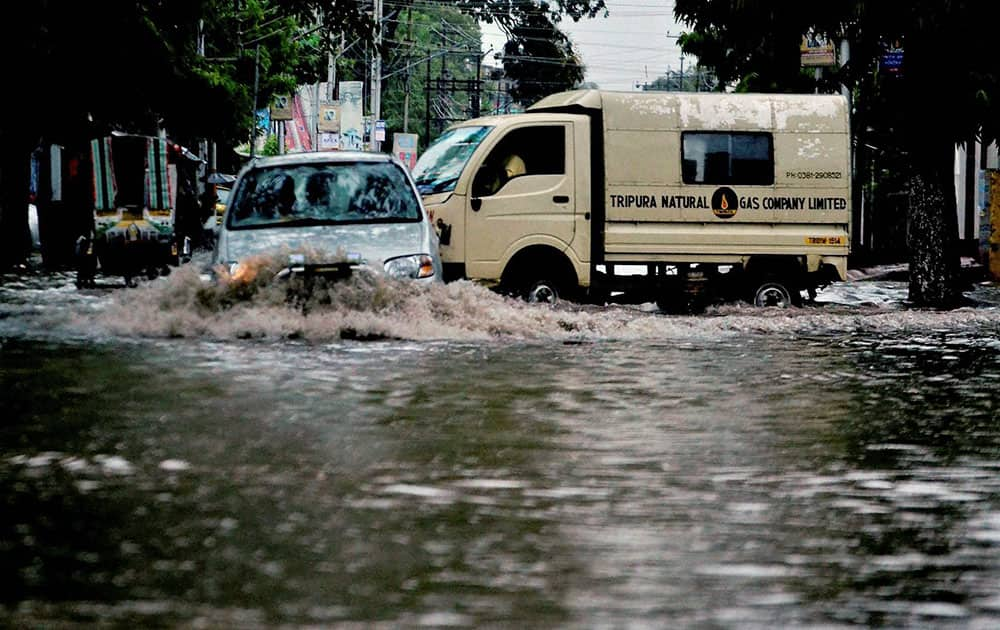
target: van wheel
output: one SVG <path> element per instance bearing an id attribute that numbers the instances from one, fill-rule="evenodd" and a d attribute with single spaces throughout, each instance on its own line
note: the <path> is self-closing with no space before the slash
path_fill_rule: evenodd
<path id="1" fill-rule="evenodd" d="M 801 301 L 801 297 L 797 289 L 792 288 L 789 283 L 774 276 L 765 276 L 755 283 L 751 297 L 751 303 L 758 307 L 771 307 L 786 308 L 794 305 L 798 306 Z"/>

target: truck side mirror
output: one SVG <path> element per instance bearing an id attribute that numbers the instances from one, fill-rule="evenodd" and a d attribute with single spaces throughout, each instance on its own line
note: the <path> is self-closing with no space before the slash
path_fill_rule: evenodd
<path id="1" fill-rule="evenodd" d="M 451 231 L 452 229 L 450 224 L 446 224 L 440 217 L 435 224 L 439 231 L 439 245 L 450 245 Z"/>

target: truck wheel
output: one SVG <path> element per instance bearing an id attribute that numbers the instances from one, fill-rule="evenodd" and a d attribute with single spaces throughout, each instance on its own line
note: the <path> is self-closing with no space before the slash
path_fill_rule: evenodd
<path id="1" fill-rule="evenodd" d="M 755 283 L 751 298 L 751 302 L 758 307 L 774 307 L 785 308 L 799 304 L 801 297 L 796 289 L 790 289 L 789 283 L 774 276 L 765 276 Z"/>
<path id="2" fill-rule="evenodd" d="M 683 294 L 672 294 L 662 295 L 655 300 L 657 308 L 664 314 L 684 314 L 687 310 L 687 301 Z"/>
<path id="3" fill-rule="evenodd" d="M 524 296 L 526 301 L 530 303 L 539 303 L 556 304 L 559 300 L 561 291 L 558 283 L 548 280 L 538 280 L 527 287 Z"/>

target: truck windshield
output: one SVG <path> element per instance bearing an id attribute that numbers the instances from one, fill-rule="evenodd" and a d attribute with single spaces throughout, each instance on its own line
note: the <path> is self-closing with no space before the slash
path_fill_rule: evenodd
<path id="1" fill-rule="evenodd" d="M 419 221 L 421 217 L 420 202 L 401 167 L 389 163 L 346 162 L 340 163 L 285 165 L 258 169 L 248 172 L 233 195 L 229 226 L 234 228 L 347 223 L 366 223 Z"/>
<path id="2" fill-rule="evenodd" d="M 471 126 L 453 129 L 440 136 L 426 151 L 415 166 L 413 173 L 418 188 L 421 194 L 430 194 L 453 191 L 463 169 L 473 153 L 493 127 L 486 126 Z"/>

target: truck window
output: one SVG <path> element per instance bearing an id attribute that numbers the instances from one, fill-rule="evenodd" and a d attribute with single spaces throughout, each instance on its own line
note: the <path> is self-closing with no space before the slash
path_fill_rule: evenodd
<path id="1" fill-rule="evenodd" d="M 512 130 L 494 147 L 480 169 L 473 184 L 473 194 L 477 196 L 485 196 L 493 194 L 505 185 L 507 181 L 521 176 L 532 175 L 564 174 L 566 169 L 565 143 L 566 129 L 563 125 L 522 127 Z"/>
<path id="2" fill-rule="evenodd" d="M 770 133 L 684 132 L 682 136 L 682 175 L 684 184 L 733 185 L 772 185 L 774 181 L 773 139 Z"/>
<path id="3" fill-rule="evenodd" d="M 476 126 L 474 127 L 460 127 L 447 131 L 432 144 L 418 161 L 413 170 L 413 176 L 419 191 L 422 195 L 453 191 L 461 174 L 470 158 L 483 140 L 493 128 L 486 126 Z"/>

